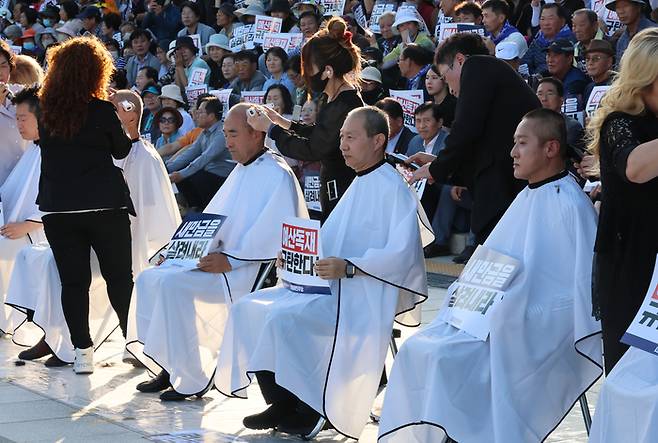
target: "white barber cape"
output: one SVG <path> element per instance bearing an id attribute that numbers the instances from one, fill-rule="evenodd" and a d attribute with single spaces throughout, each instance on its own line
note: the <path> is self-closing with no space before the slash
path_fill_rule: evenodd
<path id="1" fill-rule="evenodd" d="M 40 173 L 41 158 L 39 146 L 30 142 L 26 150 L 0 189 L 0 200 L 2 204 L 5 224 L 28 221 L 41 222 L 41 214 L 36 203 Z M 24 246 L 45 241 L 45 236 L 42 226 L 22 238 L 12 240 L 0 235 L 0 331 L 11 333 L 22 320 L 21 316 L 16 314 L 10 306 L 5 305 L 10 278 L 17 255 Z"/>
<path id="2" fill-rule="evenodd" d="M 178 393 L 190 395 L 200 392 L 209 385 L 216 363 L 230 304 L 252 290 L 261 264 L 275 259 L 281 243 L 281 224 L 286 217 L 308 217 L 302 192 L 293 173 L 282 158 L 270 151 L 265 151 L 254 160 L 236 166 L 203 212 L 227 216 L 216 236 L 222 253 L 229 257 L 233 269 L 228 273 L 217 274 L 166 264 L 147 270 L 136 281 L 136 299 L 137 339 L 128 345 L 130 351 L 143 345 L 143 353 L 150 358 L 141 360 L 153 373 L 162 368 L 169 372 L 172 386 Z"/>
<path id="3" fill-rule="evenodd" d="M 180 223 L 180 216 L 166 170 L 159 156 L 151 144 L 143 140 L 135 142 L 126 158 L 114 162 L 122 169 L 130 190 L 137 217 L 131 217 L 133 275 L 137 275 L 148 266 L 148 258 L 166 244 Z M 35 310 L 33 322 L 45 333 L 45 339 L 57 357 L 66 362 L 73 362 L 74 350 L 61 306 L 61 283 L 52 251 L 46 242 L 23 248 L 19 253 L 9 287 L 8 301 L 20 311 L 23 318 L 25 309 Z M 90 330 L 96 346 L 119 324 L 109 301 L 96 257 L 92 250 L 92 281 L 90 289 Z M 35 334 L 33 328 L 17 325 L 13 341 L 26 346 L 35 344 L 42 333 Z"/>
<path id="4" fill-rule="evenodd" d="M 640 349 L 631 347 L 618 362 L 607 377 L 601 389 L 597 403 L 589 439 L 589 443 L 615 443 L 619 442 L 652 443 L 656 441 L 658 433 L 658 357 Z"/>
<path id="5" fill-rule="evenodd" d="M 340 433 L 357 439 L 368 420 L 370 409 L 376 395 L 395 317 L 410 325 L 419 325 L 417 305 L 426 299 L 428 291 L 421 239 L 421 230 L 427 242 L 432 241 L 432 234 L 421 226 L 419 218 L 426 219 L 415 195 L 400 175 L 388 164 L 379 165 L 368 172 L 357 176 L 321 229 L 320 238 L 324 257 L 336 256 L 348 260 L 367 275 L 331 281 L 331 294 L 301 294 L 279 287 L 259 291 L 242 299 L 232 307 L 217 367 L 215 385 L 223 394 L 244 398 L 254 371 L 274 371 L 276 381 L 329 420 Z M 402 313 L 416 313 L 404 320 Z"/>
<path id="6" fill-rule="evenodd" d="M 536 187 L 526 187 L 515 199 L 486 241 L 484 246 L 521 261 L 521 270 L 507 289 L 502 302 L 493 313 L 488 341 L 481 341 L 445 322 L 445 305 L 434 322 L 405 342 L 397 355 L 387 387 L 379 428 L 380 442 L 441 442 L 446 433 L 454 440 L 461 442 L 541 442 L 556 427 L 578 399 L 602 374 L 600 326 L 591 316 L 591 269 L 596 228 L 596 214 L 590 201 L 572 178 L 564 173 Z"/>

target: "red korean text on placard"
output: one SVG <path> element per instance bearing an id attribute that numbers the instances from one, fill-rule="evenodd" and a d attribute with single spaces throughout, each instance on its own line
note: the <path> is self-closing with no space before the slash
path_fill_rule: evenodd
<path id="1" fill-rule="evenodd" d="M 309 229 L 297 226 L 289 225 L 284 223 L 282 233 L 282 248 L 288 250 L 305 254 L 313 255 L 317 255 L 318 245 L 317 239 L 318 237 L 318 231 L 315 229 Z"/>

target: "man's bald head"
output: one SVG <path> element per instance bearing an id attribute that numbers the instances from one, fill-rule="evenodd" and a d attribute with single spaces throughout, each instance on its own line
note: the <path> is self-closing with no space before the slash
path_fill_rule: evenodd
<path id="1" fill-rule="evenodd" d="M 122 122 L 127 114 L 134 114 L 138 128 L 141 123 L 141 119 L 143 114 L 143 103 L 139 95 L 133 91 L 129 90 L 118 90 L 111 97 L 112 102 L 116 107 Z M 128 111 L 127 109 L 132 108 L 132 110 Z"/>
<path id="2" fill-rule="evenodd" d="M 242 164 L 246 163 L 264 149 L 264 145 L 265 133 L 253 129 L 247 122 L 247 110 L 254 106 L 246 103 L 240 103 L 233 106 L 229 111 L 224 122 L 224 133 L 227 147 L 233 159 Z"/>
<path id="3" fill-rule="evenodd" d="M 352 110 L 346 118 L 340 132 L 341 142 L 340 148 L 347 165 L 358 172 L 368 169 L 383 159 L 388 139 L 389 126 L 386 114 L 378 108 L 367 106 Z"/>

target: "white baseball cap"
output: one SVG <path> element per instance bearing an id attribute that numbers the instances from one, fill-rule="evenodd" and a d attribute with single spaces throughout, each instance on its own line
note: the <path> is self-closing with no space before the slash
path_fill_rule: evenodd
<path id="1" fill-rule="evenodd" d="M 519 47 L 515 42 L 509 41 L 507 42 L 503 41 L 496 46 L 495 56 L 499 59 L 506 60 L 513 60 L 519 57 L 520 54 Z"/>
<path id="2" fill-rule="evenodd" d="M 371 66 L 367 66 L 369 67 L 364 68 L 361 73 L 361 79 L 367 81 L 373 81 L 381 84 L 382 82 L 382 76 L 380 72 L 377 68 Z"/>

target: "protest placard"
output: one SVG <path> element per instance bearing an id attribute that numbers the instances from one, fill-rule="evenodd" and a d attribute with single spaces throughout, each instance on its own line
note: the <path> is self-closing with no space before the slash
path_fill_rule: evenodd
<path id="1" fill-rule="evenodd" d="M 199 54 L 202 54 L 202 50 L 203 50 L 201 42 L 201 38 L 200 34 L 192 34 L 188 36 L 193 40 L 195 47 L 199 50 Z"/>
<path id="2" fill-rule="evenodd" d="M 188 81 L 188 86 L 190 87 L 204 85 L 205 83 L 206 75 L 208 74 L 208 70 L 204 68 L 197 67 L 191 69 Z"/>
<path id="3" fill-rule="evenodd" d="M 206 85 L 196 85 L 194 86 L 188 86 L 185 90 L 188 102 L 191 106 L 195 106 L 197 98 L 202 94 L 206 93 L 208 89 Z"/>
<path id="4" fill-rule="evenodd" d="M 435 29 L 435 36 L 439 42 L 443 41 L 452 35 L 456 33 L 460 33 L 467 32 L 476 33 L 481 36 L 485 37 L 485 28 L 481 25 L 477 25 L 469 23 L 444 23 L 436 25 L 438 26 Z"/>
<path id="5" fill-rule="evenodd" d="M 254 40 L 255 36 L 254 29 L 254 25 L 252 24 L 250 25 L 245 25 L 234 29 L 233 36 L 229 42 L 229 47 L 232 52 L 238 52 L 244 49 L 254 49 Z"/>
<path id="6" fill-rule="evenodd" d="M 242 91 L 241 93 L 242 101 L 248 103 L 259 104 L 263 104 L 266 91 Z"/>
<path id="7" fill-rule="evenodd" d="M 622 342 L 631 346 L 636 347 L 652 354 L 658 355 L 658 261 L 657 259 L 651 282 L 645 298 L 638 312 L 625 333 L 621 339 Z"/>
<path id="8" fill-rule="evenodd" d="M 384 0 L 377 0 L 373 7 L 369 21 L 369 28 L 372 32 L 377 34 L 381 33 L 379 25 L 379 18 L 386 12 L 395 12 L 397 8 L 397 3 Z"/>
<path id="9" fill-rule="evenodd" d="M 486 341 L 490 331 L 490 321 L 492 314 L 503 300 L 505 291 L 519 272 L 522 264 L 514 258 L 500 253 L 484 246 L 480 245 L 476 250 L 456 282 L 451 285 L 448 291 L 448 299 L 446 310 L 446 321 L 455 327 L 482 341 Z"/>
<path id="10" fill-rule="evenodd" d="M 403 109 L 405 125 L 414 132 L 416 133 L 414 111 L 419 105 L 423 103 L 424 99 L 423 90 L 390 90 L 390 97 L 399 102 Z"/>
<path id="11" fill-rule="evenodd" d="M 603 86 L 595 86 L 592 90 L 589 97 L 586 105 L 585 110 L 588 116 L 591 117 L 598 108 L 600 106 L 601 100 L 607 91 L 609 90 L 610 86 L 607 85 Z"/>
<path id="12" fill-rule="evenodd" d="M 289 39 L 287 51 L 297 50 L 301 49 L 303 41 L 304 41 L 304 37 L 302 33 L 291 33 Z"/>
<path id="13" fill-rule="evenodd" d="M 568 94 L 565 98 L 561 109 L 562 113 L 577 120 L 584 127 L 584 118 L 585 114 L 582 101 L 581 96 L 577 96 Z"/>
<path id="14" fill-rule="evenodd" d="M 225 221 L 226 216 L 216 214 L 200 213 L 193 213 L 185 218 L 174 234 L 170 242 L 164 255 L 165 260 L 162 265 L 170 266 L 171 265 L 195 268 L 200 258 L 205 256 L 220 243 L 214 239 L 217 233 Z"/>
<path id="15" fill-rule="evenodd" d="M 235 0 L 234 5 L 234 6 L 236 10 L 242 8 L 246 6 L 246 0 Z"/>
<path id="16" fill-rule="evenodd" d="M 10 45 L 10 48 L 13 53 L 17 55 L 20 55 L 22 52 L 22 46 L 20 46 Z"/>
<path id="17" fill-rule="evenodd" d="M 606 25 L 606 33 L 608 37 L 612 37 L 620 28 L 621 30 L 622 25 L 616 12 L 609 9 L 605 7 L 606 0 L 592 0 L 591 4 L 591 8 Z"/>
<path id="18" fill-rule="evenodd" d="M 359 0 L 359 2 L 355 4 L 352 8 L 352 12 L 357 23 L 364 30 L 368 29 L 368 21 L 367 16 L 363 2 L 363 0 Z"/>
<path id="19" fill-rule="evenodd" d="M 280 276 L 285 286 L 296 292 L 309 293 L 330 293 L 328 282 L 318 277 L 315 268 L 315 264 L 321 257 L 322 253 L 320 239 L 320 221 L 292 217 L 287 219 L 282 226 L 282 255 L 283 267 L 280 271 Z"/>
<path id="20" fill-rule="evenodd" d="M 345 4 L 345 0 L 320 0 L 320 4 L 324 7 L 324 16 L 342 16 Z"/>
<path id="21" fill-rule="evenodd" d="M 230 97 L 232 93 L 232 89 L 224 89 L 220 90 L 210 90 L 209 93 L 213 95 L 219 99 L 222 104 L 223 108 L 223 116 L 225 117 L 229 109 L 229 105 Z"/>
<path id="22" fill-rule="evenodd" d="M 321 186 L 321 182 L 320 178 L 319 173 L 311 175 L 306 175 L 304 178 L 304 195 L 307 207 L 310 210 L 321 212 L 320 193 Z"/>
<path id="23" fill-rule="evenodd" d="M 254 43 L 261 44 L 263 43 L 265 35 L 268 33 L 276 33 L 280 32 L 282 25 L 282 19 L 273 17 L 258 15 L 256 18 L 254 25 Z"/>
<path id="24" fill-rule="evenodd" d="M 266 51 L 273 47 L 281 47 L 284 51 L 288 51 L 289 37 L 292 34 L 288 33 L 268 33 L 264 35 L 262 46 L 263 50 Z"/>

